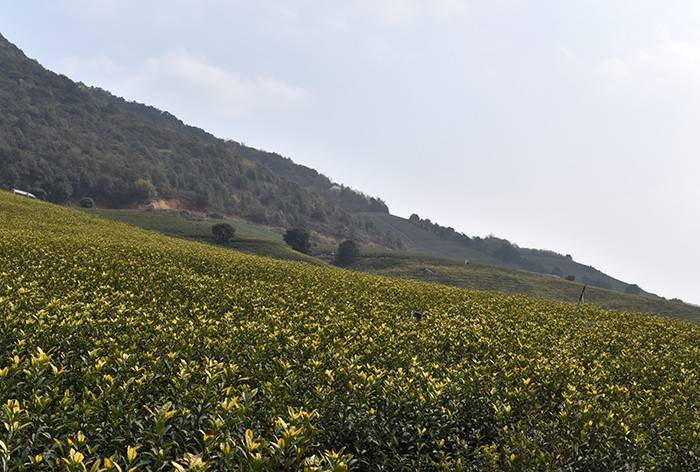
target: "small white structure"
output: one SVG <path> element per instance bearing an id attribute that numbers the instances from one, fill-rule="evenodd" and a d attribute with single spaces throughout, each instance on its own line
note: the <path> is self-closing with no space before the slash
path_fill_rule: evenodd
<path id="1" fill-rule="evenodd" d="M 17 189 L 13 189 L 13 193 L 17 195 L 19 195 L 31 198 L 36 199 L 37 197 L 31 193 Z"/>
<path id="2" fill-rule="evenodd" d="M 329 190 L 332 192 L 336 193 L 340 193 L 342 190 L 342 189 L 339 185 L 335 184 L 336 185 L 331 186 Z"/>

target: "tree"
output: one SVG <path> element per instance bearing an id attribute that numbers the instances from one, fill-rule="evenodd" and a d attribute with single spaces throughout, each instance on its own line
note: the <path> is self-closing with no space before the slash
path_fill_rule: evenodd
<path id="1" fill-rule="evenodd" d="M 154 186 L 150 180 L 145 179 L 141 178 L 134 181 L 132 185 L 133 198 L 144 201 L 153 198 L 156 194 L 156 190 Z"/>
<path id="2" fill-rule="evenodd" d="M 36 196 L 38 200 L 46 200 L 47 198 L 47 193 L 43 188 L 37 187 L 33 187 L 29 189 L 29 192 Z"/>
<path id="3" fill-rule="evenodd" d="M 356 261 L 360 254 L 359 245 L 358 247 L 357 243 L 351 240 L 346 240 L 339 244 L 337 252 L 335 261 L 337 265 L 342 266 L 348 266 L 352 264 Z"/>
<path id="4" fill-rule="evenodd" d="M 58 179 L 51 183 L 48 189 L 48 200 L 54 203 L 62 204 L 69 200 L 73 193 L 73 186 L 66 180 L 62 180 Z"/>
<path id="5" fill-rule="evenodd" d="M 298 228 L 289 228 L 286 232 L 283 238 L 286 243 L 295 250 L 307 254 L 310 252 L 311 246 L 310 239 L 310 235 L 308 231 L 304 229 Z"/>
<path id="6" fill-rule="evenodd" d="M 224 244 L 230 242 L 233 237 L 235 233 L 235 229 L 231 225 L 227 223 L 219 223 L 212 226 L 212 233 L 217 243 Z"/>
<path id="7" fill-rule="evenodd" d="M 625 293 L 630 294 L 637 294 L 635 295 L 641 294 L 642 290 L 637 284 L 629 284 L 625 289 Z"/>
<path id="8" fill-rule="evenodd" d="M 509 263 L 517 263 L 521 256 L 517 249 L 510 244 L 504 242 L 497 248 L 491 254 L 496 258 L 504 262 Z"/>
<path id="9" fill-rule="evenodd" d="M 93 199 L 89 197 L 82 197 L 79 203 L 81 208 L 94 208 L 95 204 Z"/>

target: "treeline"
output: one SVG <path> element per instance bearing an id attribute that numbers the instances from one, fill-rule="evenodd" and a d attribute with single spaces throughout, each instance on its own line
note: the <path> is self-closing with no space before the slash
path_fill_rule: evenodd
<path id="1" fill-rule="evenodd" d="M 234 141 L 227 141 L 236 154 L 262 165 L 271 170 L 274 174 L 285 178 L 306 188 L 310 188 L 337 204 L 342 208 L 352 213 L 369 212 L 389 213 L 389 209 L 386 203 L 380 198 L 372 197 L 344 185 L 335 183 L 331 179 L 311 168 L 296 163 L 290 159 L 276 154 L 248 147 Z"/>
<path id="2" fill-rule="evenodd" d="M 214 208 L 241 216 L 257 223 L 279 226 L 305 226 L 328 235 L 375 240 L 384 237 L 372 227 L 359 222 L 351 213 L 355 211 L 388 211 L 384 203 L 353 191 L 342 191 L 339 196 L 330 193 L 331 181 L 320 174 L 313 185 L 307 185 L 292 171 L 277 173 L 274 169 L 295 167 L 291 161 L 275 166 L 275 160 L 283 158 L 218 139 L 202 130 L 187 126 L 173 116 L 154 108 L 126 101 L 100 89 L 86 87 L 45 69 L 0 36 L 0 187 L 28 190 L 52 202 L 63 203 L 85 197 L 93 198 L 98 205 L 108 207 L 129 207 L 156 198 L 175 197 L 186 200 L 194 206 Z"/>
<path id="3" fill-rule="evenodd" d="M 486 238 L 474 237 L 470 237 L 463 233 L 457 231 L 451 227 L 445 227 L 433 222 L 429 219 L 422 219 L 418 214 L 412 214 L 409 218 L 410 222 L 439 236 L 444 239 L 456 242 L 464 246 L 490 255 L 494 258 L 508 265 L 517 267 L 523 270 L 540 273 L 546 273 L 545 267 L 541 264 L 533 262 L 522 256 L 518 247 L 507 240 L 490 236 Z"/>
<path id="4" fill-rule="evenodd" d="M 429 231 L 445 239 L 462 243 L 466 246 L 482 249 L 483 239 L 478 237 L 471 238 L 465 234 L 457 231 L 451 227 L 445 227 L 433 222 L 429 219 L 423 219 L 416 213 L 410 215 L 409 220 L 412 224 Z"/>

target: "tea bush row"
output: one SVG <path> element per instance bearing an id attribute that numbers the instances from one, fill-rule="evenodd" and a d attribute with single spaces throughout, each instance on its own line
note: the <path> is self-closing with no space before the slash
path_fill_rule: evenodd
<path id="1" fill-rule="evenodd" d="M 693 324 L 653 317 L 362 275 L 339 270 L 270 260 L 164 237 L 75 212 L 1 194 L 0 207 L 0 468 L 14 470 L 700 470 L 700 329 Z M 412 309 L 424 313 L 419 322 L 411 314 Z"/>

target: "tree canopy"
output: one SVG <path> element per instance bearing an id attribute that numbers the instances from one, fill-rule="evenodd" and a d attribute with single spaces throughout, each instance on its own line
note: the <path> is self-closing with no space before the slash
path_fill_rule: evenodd
<path id="1" fill-rule="evenodd" d="M 339 244 L 335 260 L 336 264 L 340 266 L 348 266 L 352 264 L 357 260 L 360 255 L 360 250 L 358 245 L 355 241 L 351 240 L 345 240 Z"/>
<path id="2" fill-rule="evenodd" d="M 306 254 L 310 253 L 311 247 L 310 237 L 310 233 L 306 229 L 298 228 L 289 228 L 286 232 L 283 238 L 286 243 L 295 250 Z"/>
<path id="3" fill-rule="evenodd" d="M 131 207 L 159 198 L 177 198 L 196 208 L 213 208 L 243 217 L 256 223 L 282 227 L 305 225 L 321 233 L 340 238 L 354 234 L 373 241 L 383 237 L 356 220 L 352 213 L 363 211 L 389 211 L 382 201 L 345 187 L 337 194 L 330 192 L 330 179 L 280 156 L 219 139 L 200 129 L 186 125 L 171 114 L 146 105 L 126 101 L 101 89 L 89 87 L 47 70 L 0 36 L 0 187 L 30 190 L 55 203 L 63 203 L 91 196 L 99 206 L 110 208 Z"/>
<path id="4" fill-rule="evenodd" d="M 235 229 L 231 225 L 227 223 L 219 223 L 212 226 L 212 233 L 217 243 L 224 244 L 230 242 L 233 237 L 235 233 Z"/>

